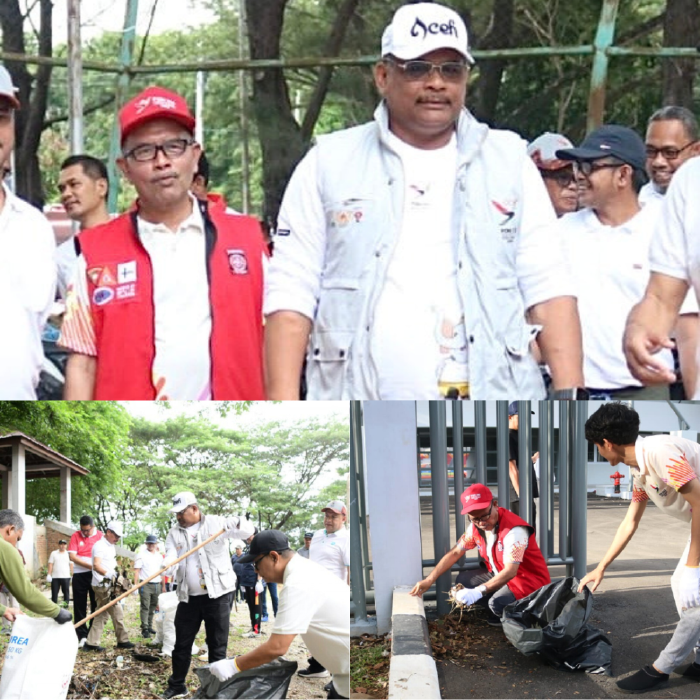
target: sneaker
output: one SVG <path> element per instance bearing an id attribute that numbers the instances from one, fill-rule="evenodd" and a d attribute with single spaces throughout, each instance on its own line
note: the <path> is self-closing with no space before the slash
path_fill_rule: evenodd
<path id="1" fill-rule="evenodd" d="M 86 637 L 84 637 L 80 639 L 78 647 L 82 649 L 85 645 L 87 641 Z"/>
<path id="2" fill-rule="evenodd" d="M 130 649 L 134 648 L 136 645 L 133 643 L 129 641 L 125 642 L 116 644 L 117 648 L 121 648 Z"/>
<path id="3" fill-rule="evenodd" d="M 651 666 L 646 666 L 636 673 L 621 680 L 616 683 L 617 687 L 623 692 L 633 694 L 646 692 L 666 687 L 669 681 L 669 674 L 660 673 Z"/>
<path id="4" fill-rule="evenodd" d="M 153 628 L 149 627 L 148 630 L 150 634 L 155 636 L 157 634 L 155 630 Z"/>
<path id="5" fill-rule="evenodd" d="M 683 671 L 682 675 L 686 677 L 693 678 L 700 681 L 700 666 L 697 662 L 693 662 Z"/>
<path id="6" fill-rule="evenodd" d="M 100 652 L 105 651 L 105 647 L 104 647 L 97 645 L 93 645 L 89 644 L 86 642 L 82 647 L 83 651 L 96 651 Z"/>
<path id="7" fill-rule="evenodd" d="M 297 673 L 298 676 L 306 678 L 322 678 L 327 677 L 330 675 L 328 670 L 323 667 L 317 662 L 314 659 L 307 668 L 299 671 Z"/>
<path id="8" fill-rule="evenodd" d="M 185 688 L 180 690 L 168 687 L 165 691 L 160 697 L 164 700 L 176 699 L 189 697 L 189 691 Z"/>
<path id="9" fill-rule="evenodd" d="M 147 639 L 151 637 L 151 632 L 147 629 L 148 630 L 143 630 L 141 634 L 142 638 Z"/>
<path id="10" fill-rule="evenodd" d="M 490 626 L 495 627 L 502 628 L 502 623 L 501 619 L 494 614 L 491 614 L 487 619 L 487 624 Z"/>
<path id="11" fill-rule="evenodd" d="M 242 634 L 241 635 L 242 638 L 257 638 L 261 636 L 260 632 L 257 633 L 251 630 L 250 632 Z"/>
<path id="12" fill-rule="evenodd" d="M 262 622 L 268 622 L 269 620 L 269 619 L 268 615 L 263 615 L 262 618 Z"/>

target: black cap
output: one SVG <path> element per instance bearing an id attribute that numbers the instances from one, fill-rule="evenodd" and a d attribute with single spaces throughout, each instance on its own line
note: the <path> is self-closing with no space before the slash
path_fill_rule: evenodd
<path id="1" fill-rule="evenodd" d="M 518 402 L 514 401 L 509 403 L 508 410 L 508 415 L 510 416 L 514 415 L 518 413 Z M 535 411 L 531 411 L 531 414 L 534 415 Z"/>
<path id="2" fill-rule="evenodd" d="M 265 530 L 256 535 L 250 544 L 249 553 L 240 558 L 237 563 L 247 563 L 252 562 L 261 555 L 266 554 L 272 551 L 280 552 L 285 551 L 290 549 L 288 539 L 286 535 L 280 531 L 276 530 Z"/>
<path id="3" fill-rule="evenodd" d="M 146 544 L 157 544 L 158 540 L 157 536 L 153 535 L 148 535 L 145 540 Z"/>
<path id="4" fill-rule="evenodd" d="M 59 546 L 61 544 L 67 544 L 67 541 L 64 539 L 60 539 L 58 542 Z"/>
<path id="5" fill-rule="evenodd" d="M 636 131 L 624 126 L 611 124 L 601 126 L 590 133 L 583 141 L 579 147 L 557 150 L 556 157 L 563 160 L 578 161 L 590 161 L 608 157 L 614 157 L 640 170 L 645 171 L 646 152 L 645 144 Z"/>
<path id="6" fill-rule="evenodd" d="M 313 532 L 307 532 L 304 534 L 304 538 L 313 538 Z"/>

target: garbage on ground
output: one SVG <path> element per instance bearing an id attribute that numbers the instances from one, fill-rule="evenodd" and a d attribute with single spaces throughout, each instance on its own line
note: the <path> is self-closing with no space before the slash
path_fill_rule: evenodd
<path id="1" fill-rule="evenodd" d="M 78 639 L 72 625 L 68 624 L 59 625 L 52 619 L 44 617 L 36 619 L 22 614 L 14 622 L 5 656 L 2 677 L 0 681 L 0 697 L 4 700 L 66 700 L 78 649 Z"/>
<path id="2" fill-rule="evenodd" d="M 296 671 L 298 665 L 296 661 L 290 661 L 281 657 L 273 661 L 250 670 L 240 672 L 225 681 L 220 681 L 212 675 L 208 667 L 204 667 L 195 669 L 201 685 L 193 697 L 198 698 L 237 699 L 279 699 L 286 698 L 290 682 Z"/>
<path id="3" fill-rule="evenodd" d="M 525 655 L 538 654 L 552 666 L 570 671 L 583 670 L 589 673 L 611 675 L 612 644 L 605 634 L 587 623 L 593 606 L 592 594 L 587 588 L 578 594 L 579 581 L 573 576 L 550 583 L 529 595 L 505 607 L 502 618 L 503 630 L 510 642 Z"/>

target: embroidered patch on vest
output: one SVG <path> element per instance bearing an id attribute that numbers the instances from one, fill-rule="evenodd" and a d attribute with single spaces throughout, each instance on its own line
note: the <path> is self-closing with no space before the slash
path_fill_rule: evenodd
<path id="1" fill-rule="evenodd" d="M 227 249 L 228 259 L 231 271 L 234 274 L 243 275 L 248 274 L 248 263 L 245 251 L 240 249 Z"/>
<path id="2" fill-rule="evenodd" d="M 113 289 L 108 287 L 99 287 L 94 290 L 92 300 L 95 305 L 103 305 L 108 303 L 113 300 L 115 294 Z"/>

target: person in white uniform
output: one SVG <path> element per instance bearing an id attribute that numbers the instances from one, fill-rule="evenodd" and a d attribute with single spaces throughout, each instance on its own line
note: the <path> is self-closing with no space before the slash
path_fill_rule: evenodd
<path id="1" fill-rule="evenodd" d="M 145 580 L 163 568 L 164 556 L 158 549 L 158 538 L 154 535 L 147 535 L 145 543 L 146 549 L 139 552 L 136 557 L 134 564 L 134 582 L 137 586 L 141 580 Z M 152 623 L 162 586 L 162 576 L 158 575 L 148 583 L 139 588 L 140 604 L 140 616 L 142 635 L 145 639 L 156 633 L 152 627 Z"/>
<path id="2" fill-rule="evenodd" d="M 586 420 L 585 438 L 596 445 L 600 454 L 614 467 L 622 463 L 629 466 L 632 483 L 632 498 L 626 517 L 620 525 L 611 546 L 598 566 L 580 581 L 579 592 L 590 583 L 591 591 L 595 591 L 603 579 L 606 570 L 622 551 L 635 533 L 647 505 L 650 501 L 665 514 L 690 523 L 690 537 L 671 580 L 672 589 L 680 620 L 670 641 L 654 663 L 616 683 L 622 692 L 637 693 L 660 689 L 668 685 L 669 675 L 694 650 L 696 659 L 682 674 L 700 682 L 700 444 L 680 437 L 665 435 L 639 436 L 639 414 L 624 403 L 610 403 L 602 406 Z"/>
<path id="3" fill-rule="evenodd" d="M 296 635 L 300 635 L 311 652 L 334 675 L 328 690 L 327 698 L 349 698 L 350 669 L 349 648 L 350 633 L 349 586 L 331 573 L 311 560 L 307 560 L 290 549 L 286 534 L 276 530 L 259 532 L 253 539 L 249 553 L 242 558 L 242 562 L 253 562 L 257 571 L 266 581 L 283 584 L 279 599 L 278 613 L 269 639 L 254 650 L 243 655 L 213 663 L 209 669 L 219 680 L 227 680 L 237 673 L 259 666 L 285 654 Z"/>

